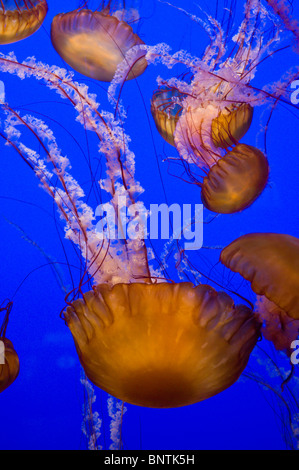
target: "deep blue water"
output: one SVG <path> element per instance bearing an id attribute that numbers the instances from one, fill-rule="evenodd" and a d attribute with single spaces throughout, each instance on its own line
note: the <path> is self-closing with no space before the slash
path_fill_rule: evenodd
<path id="1" fill-rule="evenodd" d="M 0 449 L 86 449 L 86 441 L 81 431 L 84 392 L 80 380 L 80 366 L 70 332 L 58 315 L 64 306 L 64 294 L 48 261 L 55 262 L 66 288 L 70 290 L 72 285 L 63 248 L 67 251 L 71 271 L 77 280 L 80 265 L 68 241 L 60 242 L 64 232 L 56 227 L 61 224 L 50 197 L 39 187 L 35 175 L 14 151 L 0 142 L 1 165 L 0 178 L 0 302 L 9 297 L 14 303 L 7 334 L 12 340 L 20 358 L 20 373 L 15 383 L 0 395 L 1 420 Z M 285 444 L 275 401 L 270 391 L 261 390 L 253 380 L 239 382 L 220 394 L 201 403 L 173 410 L 147 409 L 129 405 L 123 421 L 123 448 L 131 449 L 285 449 Z M 223 247 L 240 235 L 251 232 L 271 232 L 286 233 L 299 237 L 298 193 L 299 168 L 298 161 L 298 111 L 287 104 L 279 104 L 273 113 L 267 134 L 267 151 L 271 171 L 269 183 L 260 198 L 248 209 L 235 215 L 221 216 L 204 226 L 204 247 Z M 150 66 L 138 80 L 126 83 L 122 98 L 129 115 L 124 127 L 132 139 L 131 148 L 136 153 L 136 176 L 146 190 L 143 199 L 146 205 L 163 202 L 166 194 L 168 203 L 200 203 L 200 189 L 172 175 L 179 172 L 174 164 L 162 161 L 167 157 L 177 157 L 176 151 L 162 140 L 156 129 L 150 113 L 150 101 L 158 75 L 169 78 L 183 71 L 160 66 Z M 88 174 L 81 166 L 84 157 L 97 158 L 97 142 L 75 120 L 75 111 L 54 92 L 33 78 L 21 79 L 0 71 L 0 78 L 5 84 L 5 97 L 10 106 L 25 114 L 29 113 L 47 121 L 55 133 L 59 145 L 72 162 L 74 175 L 84 184 L 88 184 Z M 181 12 L 156 0 L 138 2 L 142 19 L 138 29 L 140 37 L 148 44 L 169 43 L 174 51 L 184 49 L 200 57 L 208 41 L 201 27 Z M 3 53 L 13 50 L 20 62 L 31 55 L 48 64 L 64 67 L 63 62 L 52 46 L 49 33 L 52 19 L 57 13 L 78 7 L 78 0 L 49 0 L 49 11 L 42 28 L 31 37 L 18 43 L 0 47 Z M 192 253 L 192 259 L 199 270 L 222 284 L 230 287 L 254 301 L 254 297 L 248 285 L 218 264 L 220 250 L 215 248 Z M 257 88 L 276 81 L 298 62 L 298 55 L 288 48 L 261 64 L 254 82 Z M 174 4 L 202 17 L 205 11 L 216 16 L 216 1 L 175 0 Z M 262 107 L 255 110 L 253 125 L 243 141 L 254 146 L 268 115 Z M 111 111 L 106 96 L 107 86 L 76 73 L 74 79 L 86 83 L 97 96 L 102 108 Z M 106 409 L 106 395 L 96 388 L 98 409 Z M 242 1 L 237 1 L 234 26 L 242 19 Z M 107 436 L 109 423 L 104 411 L 103 429 Z M 219 2 L 217 16 L 222 19 L 223 2 Z M 161 253 L 163 243 L 156 242 L 156 252 Z M 294 17 L 299 17 L 298 5 L 294 5 Z M 172 277 L 177 278 L 172 264 Z M 258 146 L 264 142 L 259 136 Z M 212 218 L 207 210 L 206 219 Z M 202 11 L 195 5 L 200 4 Z"/>

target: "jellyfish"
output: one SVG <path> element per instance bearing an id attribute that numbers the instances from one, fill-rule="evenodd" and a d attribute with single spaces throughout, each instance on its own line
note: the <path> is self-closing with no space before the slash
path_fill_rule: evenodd
<path id="1" fill-rule="evenodd" d="M 94 384 L 126 402 L 140 406 L 165 408 L 183 406 L 202 401 L 222 391 L 234 383 L 246 366 L 250 353 L 258 338 L 260 325 L 248 307 L 234 305 L 233 300 L 225 293 L 218 293 L 211 287 L 204 285 L 194 286 L 189 283 L 174 284 L 163 282 L 158 284 L 148 283 L 115 284 L 112 288 L 106 285 L 97 285 L 94 290 L 86 293 L 81 300 L 77 300 L 65 311 L 65 319 L 72 333 L 80 360 L 88 377 Z"/>
<path id="2" fill-rule="evenodd" d="M 233 271 L 239 273 L 247 280 L 251 282 L 252 289 L 258 296 L 257 308 L 260 318 L 265 324 L 263 329 L 265 337 L 273 342 L 278 350 L 286 350 L 289 355 L 291 342 L 297 338 L 299 330 L 299 278 L 298 274 L 299 258 L 299 239 L 289 235 L 270 233 L 254 233 L 241 236 L 221 251 L 221 262 Z"/>
<path id="3" fill-rule="evenodd" d="M 257 148 L 240 142 L 250 128 L 255 107 L 267 104 L 275 107 L 295 75 L 281 87 L 281 83 L 259 90 L 251 85 L 260 62 L 276 52 L 272 49 L 280 40 L 281 25 L 274 20 L 272 13 L 259 2 L 250 0 L 245 3 L 245 14 L 237 34 L 231 37 L 216 19 L 211 18 L 208 24 L 193 15 L 192 19 L 204 27 L 210 38 L 210 42 L 200 59 L 179 53 L 171 55 L 166 46 L 148 48 L 146 59 L 148 63 L 161 62 L 169 67 L 178 64 L 186 66 L 191 74 L 190 82 L 180 78 L 158 79 L 159 89 L 154 92 L 151 103 L 151 110 L 158 131 L 167 142 L 176 147 L 185 172 L 193 184 L 197 184 L 201 189 L 202 202 L 210 210 L 217 213 L 234 213 L 246 209 L 258 198 L 266 187 L 269 175 L 269 167 L 267 159 L 263 152 Z M 272 31 L 271 35 L 263 34 L 268 27 Z M 231 40 L 233 44 L 231 52 L 227 47 Z M 204 176 L 198 176 L 198 169 Z M 177 8 L 187 14 L 185 10 Z"/>
<path id="4" fill-rule="evenodd" d="M 182 106 L 178 104 L 174 105 L 172 99 L 173 98 L 181 96 L 178 91 L 174 88 L 163 87 L 155 91 L 152 98 L 151 103 L 151 112 L 155 122 L 157 129 L 166 142 L 173 146 L 175 146 L 174 134 L 176 126 L 182 112 L 183 108 Z"/>
<path id="5" fill-rule="evenodd" d="M 106 162 L 107 175 L 100 183 L 100 188 L 110 196 L 108 214 L 99 225 L 94 223 L 94 210 L 84 201 L 84 191 L 70 173 L 70 161 L 61 153 L 53 133 L 46 123 L 29 115 L 22 116 L 5 103 L 4 108 L 7 115 L 4 128 L 7 143 L 13 146 L 36 174 L 43 188 L 52 196 L 66 225 L 66 237 L 80 248 L 84 261 L 83 274 L 79 287 L 66 298 L 67 307 L 62 316 L 71 330 L 81 364 L 87 376 L 93 383 L 117 398 L 137 405 L 157 408 L 178 407 L 204 400 L 224 390 L 236 381 L 244 369 L 259 336 L 260 324 L 250 308 L 243 305 L 235 305 L 233 299 L 224 292 L 217 293 L 211 286 L 171 282 L 162 271 L 153 270 L 150 264 L 144 234 L 144 225 L 140 214 L 146 211 L 141 202 L 135 200 L 143 191 L 135 176 L 134 154 L 129 149 L 129 139 L 112 114 L 100 112 L 93 95 L 89 94 L 86 87 L 75 82 L 65 70 L 53 69 L 32 60 L 21 64 L 10 58 L 0 60 L 6 72 L 42 77 L 49 87 L 70 100 L 79 114 L 79 119 L 86 129 L 95 133 L 100 141 L 100 151 Z M 21 126 L 33 135 L 46 154 L 44 159 L 38 152 L 21 143 Z M 83 288 L 93 280 L 92 289 L 84 293 Z M 121 214 L 124 202 L 127 214 L 124 220 Z M 114 231 L 118 231 L 118 237 L 114 237 Z"/>
<path id="6" fill-rule="evenodd" d="M 115 74 L 118 66 L 123 60 L 128 52 L 136 46 L 143 44 L 143 42 L 128 23 L 122 20 L 123 17 L 118 10 L 116 16 L 113 12 L 112 8 L 113 2 L 109 1 L 106 6 L 100 11 L 94 11 L 87 9 L 79 9 L 66 13 L 55 16 L 52 23 L 51 32 L 51 38 L 53 46 L 61 57 L 73 68 L 84 75 L 94 79 L 106 82 L 110 82 Z M 130 70 L 126 78 L 129 80 L 137 77 L 145 71 L 147 64 L 144 58 L 144 53 L 140 53 L 131 65 Z"/>
<path id="7" fill-rule="evenodd" d="M 0 3 L 0 44 L 8 44 L 16 42 L 26 38 L 32 35 L 39 29 L 43 22 L 48 10 L 47 0 L 2 0 Z"/>
<path id="8" fill-rule="evenodd" d="M 253 118 L 253 107 L 248 104 L 244 103 L 239 106 L 231 106 L 230 109 L 226 108 L 222 111 L 213 119 L 211 127 L 212 136 L 212 140 L 215 146 L 226 149 L 237 144 L 242 139 L 249 129 Z M 151 102 L 151 111 L 158 131 L 165 140 L 173 146 L 175 146 L 174 134 L 176 129 L 176 126 L 183 111 L 183 106 L 179 104 L 174 104 L 177 97 L 180 101 L 188 95 L 181 93 L 175 88 L 162 87 L 154 92 Z M 196 135 L 196 129 L 190 135 Z M 195 127 L 201 128 L 195 124 Z"/>
<path id="9" fill-rule="evenodd" d="M 292 18 L 290 11 L 292 6 L 285 0 L 266 0 L 269 5 L 279 17 L 283 23 L 286 29 L 293 33 L 295 41 L 295 47 L 298 53 L 299 47 L 299 23 L 297 19 Z"/>
<path id="10" fill-rule="evenodd" d="M 198 165 L 202 165 L 205 175 L 201 181 L 196 181 L 201 188 L 201 198 L 205 207 L 214 212 L 228 214 L 241 211 L 250 206 L 263 191 L 267 183 L 269 175 L 269 167 L 267 159 L 263 153 L 255 147 L 245 144 L 238 144 L 239 140 L 246 134 L 252 121 L 253 109 L 249 104 L 244 103 L 238 107 L 222 111 L 216 116 L 215 110 L 210 106 L 186 113 L 187 126 L 183 127 L 180 118 L 184 108 L 174 101 L 178 96 L 181 100 L 184 96 L 175 89 L 161 89 L 154 93 L 152 100 L 151 109 L 158 131 L 166 141 L 176 147 L 175 136 L 178 128 L 183 135 L 183 141 L 188 144 L 190 150 L 189 157 Z M 206 128 L 205 122 L 210 112 L 215 113 L 210 130 Z M 218 152 L 217 147 L 226 149 L 230 146 L 235 146 L 223 156 Z M 197 162 L 196 155 L 201 157 L 201 162 Z M 197 152 L 201 146 L 202 153 Z"/>
<path id="11" fill-rule="evenodd" d="M 19 373 L 19 359 L 11 341 L 6 337 L 6 330 L 8 325 L 9 317 L 12 307 L 12 302 L 8 302 L 4 305 L 0 306 L 0 313 L 5 312 L 5 316 L 2 325 L 0 329 L 0 393 L 9 387 L 16 379 Z"/>

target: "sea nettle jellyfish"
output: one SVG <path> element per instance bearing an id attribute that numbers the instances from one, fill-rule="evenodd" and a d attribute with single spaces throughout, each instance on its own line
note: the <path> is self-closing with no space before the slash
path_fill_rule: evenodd
<path id="1" fill-rule="evenodd" d="M 273 342 L 277 349 L 286 350 L 289 354 L 291 342 L 297 338 L 299 330 L 299 239 L 288 235 L 268 233 L 256 233 L 242 236 L 234 241 L 221 252 L 221 262 L 233 271 L 239 273 L 247 280 L 251 282 L 251 286 L 254 292 L 259 295 L 257 305 L 257 310 L 261 320 L 265 322 L 263 330 L 265 337 Z"/>
<path id="2" fill-rule="evenodd" d="M 109 210 L 100 225 L 96 224 L 94 210 L 86 204 L 82 188 L 69 172 L 70 163 L 58 147 L 54 135 L 45 123 L 31 116 L 22 116 L 4 104 L 7 116 L 4 126 L 4 133 L 7 143 L 13 146 L 35 172 L 43 187 L 53 198 L 66 225 L 66 237 L 79 247 L 84 259 L 83 274 L 78 291 L 80 298 L 74 290 L 67 299 L 68 305 L 63 316 L 72 333 L 80 361 L 89 379 L 99 387 L 116 397 L 133 404 L 150 407 L 178 407 L 201 401 L 222 391 L 234 383 L 243 371 L 259 335 L 260 323 L 250 308 L 235 304 L 230 296 L 222 292 L 217 293 L 211 286 L 169 282 L 162 271 L 156 271 L 151 267 L 144 239 L 144 227 L 140 213 L 147 213 L 141 201 L 135 202 L 142 191 L 140 184 L 134 179 L 135 166 L 134 157 L 128 146 L 129 139 L 111 113 L 100 113 L 94 96 L 89 94 L 86 86 L 75 83 L 65 70 L 47 67 L 30 59 L 21 65 L 10 56 L 0 58 L 0 67 L 8 72 L 42 78 L 53 89 L 73 104 L 85 129 L 93 131 L 99 139 L 101 156 L 106 159 L 107 177 L 100 181 L 100 189 L 110 195 Z M 21 143 L 21 127 L 37 139 L 37 148 L 42 148 L 46 158 Z M 120 215 L 123 202 L 128 213 L 124 222 Z M 83 294 L 83 288 L 89 285 L 92 278 L 94 282 L 93 289 Z M 122 235 L 114 237 L 116 231 Z"/>
<path id="3" fill-rule="evenodd" d="M 235 306 L 232 299 L 225 293 L 217 293 L 212 287 L 201 285 L 196 287 L 188 283 L 173 284 L 162 282 L 160 283 L 121 283 L 114 286 L 98 285 L 81 300 L 74 301 L 67 309 L 65 318 L 72 332 L 80 360 L 87 375 L 94 384 L 127 402 L 138 405 L 150 407 L 175 407 L 192 404 L 210 397 L 222 391 L 234 383 L 246 366 L 251 351 L 256 343 L 259 333 L 259 323 L 255 318 L 251 309 L 244 306 Z"/>
<path id="4" fill-rule="evenodd" d="M 151 109 L 158 131 L 167 142 L 176 147 L 186 172 L 190 179 L 201 187 L 202 202 L 210 210 L 219 213 L 232 213 L 244 210 L 252 204 L 263 191 L 268 181 L 269 169 L 266 157 L 260 150 L 252 146 L 239 143 L 250 127 L 252 120 L 254 107 L 269 103 L 271 107 L 275 106 L 291 82 L 298 74 L 298 70 L 283 83 L 281 82 L 261 90 L 252 87 L 251 83 L 255 76 L 258 64 L 275 53 L 275 47 L 281 39 L 282 25 L 260 1 L 248 0 L 245 4 L 245 15 L 237 33 L 232 37 L 225 33 L 220 23 L 215 18 L 209 18 L 209 25 L 192 15 L 192 19 L 202 24 L 210 37 L 210 42 L 201 59 L 180 52 L 172 55 L 166 45 L 148 49 L 146 58 L 148 63 L 162 62 L 169 67 L 179 63 L 187 66 L 192 75 L 190 82 L 176 78 L 168 80 L 158 79 L 159 88 L 152 96 Z M 232 40 L 232 51 L 228 48 Z M 198 175 L 198 168 L 203 174 Z"/>
<path id="5" fill-rule="evenodd" d="M 48 11 L 47 0 L 1 0 L 0 5 L 0 44 L 8 44 L 16 42 L 26 38 L 30 36 L 38 30 L 42 24 Z"/>
<path id="6" fill-rule="evenodd" d="M 7 302 L 7 304 L 0 306 L 0 313 L 5 312 L 4 320 L 0 329 L 0 393 L 6 389 L 14 382 L 17 377 L 19 373 L 19 359 L 11 341 L 6 337 L 6 332 L 8 324 L 9 318 L 10 313 L 12 308 L 12 302 Z"/>
<path id="7" fill-rule="evenodd" d="M 126 17 L 126 10 L 124 6 L 122 10 L 115 10 L 114 6 L 115 2 L 111 1 L 103 2 L 101 11 L 94 11 L 87 9 L 79 9 L 66 13 L 55 16 L 52 23 L 51 32 L 51 38 L 53 46 L 62 58 L 73 68 L 84 75 L 101 81 L 110 82 L 113 78 L 118 66 L 123 60 L 128 52 L 136 46 L 143 44 L 143 42 L 128 23 L 122 20 Z M 147 65 L 143 51 L 130 64 L 130 70 L 125 79 L 132 79 L 137 77 L 145 71 Z"/>

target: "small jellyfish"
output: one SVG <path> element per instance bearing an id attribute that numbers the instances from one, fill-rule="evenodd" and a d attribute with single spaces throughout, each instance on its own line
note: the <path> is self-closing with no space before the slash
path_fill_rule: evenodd
<path id="1" fill-rule="evenodd" d="M 219 112 L 218 116 L 213 119 L 211 129 L 214 146 L 227 149 L 230 146 L 236 145 L 248 131 L 252 122 L 253 112 L 253 107 L 246 103 L 244 103 L 239 106 L 234 105 Z M 181 101 L 186 95 L 180 92 L 175 88 L 162 87 L 154 92 L 151 101 L 151 110 L 157 129 L 163 138 L 170 144 L 175 146 L 174 133 L 177 124 L 184 108 L 179 104 L 174 104 L 173 98 L 179 98 Z"/>
<path id="2" fill-rule="evenodd" d="M 202 189 L 203 203 L 208 209 L 217 213 L 232 213 L 244 210 L 254 202 L 264 189 L 267 183 L 269 170 L 266 158 L 260 151 L 249 146 L 239 146 L 240 141 L 249 129 L 252 121 L 253 108 L 270 103 L 273 111 L 280 100 L 285 98 L 288 87 L 297 77 L 298 71 L 290 72 L 287 77 L 271 85 L 264 84 L 263 89 L 252 84 L 260 64 L 275 53 L 290 46 L 290 35 L 283 35 L 282 31 L 286 28 L 294 33 L 297 41 L 299 34 L 298 23 L 290 17 L 290 7 L 287 1 L 268 1 L 270 8 L 259 1 L 247 0 L 244 6 L 244 15 L 238 28 L 231 22 L 221 21 L 209 15 L 206 21 L 181 7 L 175 7 L 201 26 L 209 36 L 209 42 L 199 58 L 183 52 L 171 54 L 165 47 L 148 48 L 147 57 L 148 63 L 163 62 L 170 70 L 176 63 L 187 67 L 182 76 L 165 79 L 159 77 L 158 82 L 162 90 L 154 93 L 151 108 L 158 130 L 168 143 L 174 143 L 186 174 L 193 184 L 198 184 Z M 274 45 L 278 40 L 286 43 L 279 49 L 275 50 Z M 203 183 L 198 174 L 199 170 L 204 172 L 206 177 Z M 184 78 L 191 73 L 189 82 Z M 264 126 L 265 136 L 269 126 Z M 273 8 L 278 17 L 273 17 Z M 241 183 L 246 182 L 244 189 Z"/>
<path id="3" fill-rule="evenodd" d="M 4 391 L 7 388 L 14 382 L 18 375 L 19 371 L 19 359 L 11 341 L 6 337 L 6 331 L 8 323 L 9 317 L 12 307 L 12 302 L 8 302 L 5 306 L 0 307 L 0 313 L 4 311 L 5 315 L 3 323 L 0 329 L 0 393 Z"/>
<path id="4" fill-rule="evenodd" d="M 182 141 L 184 149 L 182 153 L 185 160 L 203 169 L 206 175 L 202 181 L 196 181 L 202 190 L 201 195 L 203 204 L 211 211 L 226 214 L 237 212 L 246 209 L 257 199 L 264 189 L 267 183 L 269 175 L 269 164 L 263 153 L 254 147 L 246 144 L 238 144 L 239 140 L 246 134 L 252 122 L 253 108 L 247 103 L 223 109 L 220 113 L 214 106 L 201 106 L 194 110 L 188 109 L 183 112 L 183 107 L 177 101 L 183 100 L 186 95 L 173 88 L 164 87 L 154 93 L 151 103 L 151 109 L 158 131 L 167 142 L 177 147 L 180 154 L 182 150 Z M 235 144 L 235 147 L 223 156 L 217 149 L 227 149 Z"/>
<path id="5" fill-rule="evenodd" d="M 72 333 L 80 361 L 87 375 L 92 382 L 112 395 L 129 403 L 142 406 L 164 408 L 184 406 L 204 400 L 226 389 L 236 381 L 244 369 L 259 336 L 260 324 L 249 308 L 242 305 L 236 306 L 231 298 L 223 292 L 217 293 L 211 286 L 201 285 L 195 287 L 190 283 L 170 284 L 165 282 L 156 284 L 137 283 L 125 284 L 118 284 L 113 287 L 104 284 L 95 286 L 94 290 L 86 293 L 83 300 L 75 300 L 66 310 L 64 317 Z"/>
<path id="6" fill-rule="evenodd" d="M 260 323 L 250 308 L 241 305 L 235 306 L 233 300 L 225 293 L 217 293 L 213 288 L 203 285 L 195 287 L 190 283 L 170 283 L 163 270 L 152 270 L 145 242 L 143 221 L 135 216 L 144 209 L 142 201 L 135 202 L 142 192 L 142 187 L 135 177 L 134 153 L 128 147 L 129 138 L 116 120 L 105 121 L 107 115 L 99 111 L 93 95 L 88 94 L 85 86 L 74 82 L 65 70 L 51 71 L 45 65 L 43 77 L 61 96 L 62 90 L 77 111 L 85 128 L 93 130 L 101 142 L 101 154 L 106 160 L 106 176 L 99 184 L 111 195 L 109 215 L 106 220 L 107 230 L 94 223 L 94 211 L 88 204 L 79 182 L 72 177 L 70 161 L 62 153 L 50 128 L 43 121 L 30 117 L 24 119 L 6 104 L 9 115 L 5 124 L 5 131 L 9 132 L 7 140 L 35 172 L 42 186 L 53 199 L 66 223 L 66 235 L 81 251 L 85 265 L 78 289 L 71 290 L 66 299 L 68 305 L 64 317 L 74 339 L 80 361 L 89 379 L 95 384 L 120 399 L 138 405 L 152 407 L 178 407 L 201 401 L 223 391 L 235 382 L 243 371 L 260 332 Z M 36 146 L 42 143 L 46 158 L 21 143 L 22 133 L 14 131 L 16 123 L 25 126 L 36 139 Z M 14 63 L 14 70 L 21 70 L 40 79 L 42 66 L 36 67 L 31 59 L 29 72 L 24 64 Z M 123 198 L 127 208 L 126 227 L 134 225 L 134 236 L 123 237 L 124 229 L 122 217 L 117 216 L 123 207 Z M 92 277 L 94 282 L 92 291 L 83 294 L 83 286 L 89 285 Z M 54 188 L 50 182 L 54 180 L 54 174 L 58 177 Z M 116 229 L 121 236 L 111 236 Z M 77 299 L 77 295 L 83 295 L 83 299 Z"/>
<path id="7" fill-rule="evenodd" d="M 38 30 L 42 24 L 48 11 L 47 0 L 0 0 L 0 44 L 8 44 L 16 42 L 26 38 L 30 36 Z"/>
<path id="8" fill-rule="evenodd" d="M 299 239 L 288 235 L 269 233 L 254 233 L 245 235 L 235 240 L 222 251 L 220 258 L 222 263 L 233 271 L 239 273 L 247 280 L 251 282 L 252 291 L 263 297 L 258 297 L 257 308 L 260 318 L 265 322 L 264 331 L 264 336 L 272 341 L 278 349 L 288 349 L 292 341 L 298 336 L 299 326 L 299 277 L 298 273 L 299 261 Z"/>
<path id="9" fill-rule="evenodd" d="M 215 163 L 211 168 L 207 176 L 203 179 L 201 196 L 203 204 L 211 211 L 219 213 L 234 213 L 243 210 L 251 205 L 263 191 L 267 183 L 269 175 L 269 167 L 267 159 L 261 151 L 252 146 L 244 144 L 239 144 Z"/>
<path id="10" fill-rule="evenodd" d="M 125 58 L 127 52 L 135 46 L 144 44 L 137 34 L 134 33 L 132 27 L 127 23 L 108 13 L 107 8 L 101 11 L 93 11 L 86 9 L 73 11 L 55 16 L 52 23 L 51 32 L 51 38 L 53 46 L 61 57 L 73 68 L 84 75 L 94 79 L 106 82 L 111 82 L 118 66 Z M 132 79 L 137 77 L 143 73 L 147 67 L 147 63 L 144 57 L 145 54 L 141 51 L 135 58 L 135 60 L 126 79 Z"/>
<path id="11" fill-rule="evenodd" d="M 255 306 L 256 312 L 260 320 L 263 324 L 262 333 L 267 340 L 272 342 L 277 350 L 286 352 L 285 353 L 290 357 L 293 351 L 291 346 L 293 341 L 297 339 L 299 331 L 299 320 L 295 320 L 287 315 L 285 311 L 269 300 L 264 296 L 257 296 L 257 301 Z"/>
<path id="12" fill-rule="evenodd" d="M 299 239 L 288 235 L 269 233 L 254 233 L 242 236 L 234 241 L 221 252 L 221 262 L 235 272 L 239 272 L 243 277 L 251 282 L 252 289 L 256 294 L 265 296 L 281 308 L 291 317 L 295 319 L 299 319 L 299 277 L 298 273 L 299 261 Z"/>

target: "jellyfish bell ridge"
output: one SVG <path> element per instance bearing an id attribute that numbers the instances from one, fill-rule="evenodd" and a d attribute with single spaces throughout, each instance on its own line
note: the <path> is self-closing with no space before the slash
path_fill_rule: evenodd
<path id="1" fill-rule="evenodd" d="M 115 16 L 108 15 L 101 12 L 84 9 L 79 11 L 77 10 L 63 14 L 59 14 L 54 17 L 51 28 L 51 38 L 53 46 L 61 57 L 73 68 L 84 75 L 97 80 L 109 82 L 113 79 L 115 73 L 118 66 L 124 59 L 127 52 L 133 47 L 144 43 L 126 22 L 118 20 Z M 140 51 L 137 55 L 134 63 L 128 75 L 127 79 L 132 79 L 142 74 L 147 67 L 147 63 L 144 57 L 144 52 Z"/>
<path id="2" fill-rule="evenodd" d="M 84 300 L 77 300 L 65 311 L 65 319 L 72 333 L 81 363 L 89 379 L 96 385 L 114 396 L 127 402 L 141 406 L 163 408 L 185 406 L 208 398 L 222 391 L 234 383 L 245 368 L 250 354 L 259 336 L 260 324 L 250 309 L 241 305 L 235 306 L 233 300 L 225 293 L 218 293 L 209 286 L 202 285 L 195 287 L 190 283 L 171 284 L 167 283 L 150 284 L 132 283 L 133 284 L 99 285 L 84 295 Z"/>

